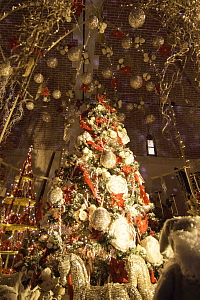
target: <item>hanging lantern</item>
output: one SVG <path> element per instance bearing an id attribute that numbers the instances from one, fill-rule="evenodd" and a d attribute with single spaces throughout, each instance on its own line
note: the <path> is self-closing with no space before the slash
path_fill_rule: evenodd
<path id="1" fill-rule="evenodd" d="M 122 38 L 122 42 L 121 42 L 123 50 L 124 49 L 130 49 L 132 45 L 133 41 L 131 40 L 133 39 L 127 36 L 125 36 Z"/>
<path id="2" fill-rule="evenodd" d="M 153 91 L 155 91 L 155 84 L 153 82 L 149 81 L 146 83 L 146 90 L 150 92 Z"/>
<path id="3" fill-rule="evenodd" d="M 98 16 L 94 16 L 92 15 L 88 18 L 87 25 L 89 28 L 90 29 L 94 29 L 98 27 L 99 21 L 97 17 Z"/>
<path id="4" fill-rule="evenodd" d="M 102 166 L 109 169 L 109 168 L 113 168 L 116 164 L 116 155 L 111 151 L 107 151 L 105 152 L 101 155 L 100 162 Z"/>
<path id="5" fill-rule="evenodd" d="M 135 106 L 131 103 L 127 103 L 129 104 L 126 104 L 126 110 L 128 111 L 132 111 L 134 107 Z"/>
<path id="6" fill-rule="evenodd" d="M 43 82 L 44 80 L 44 78 L 42 74 L 38 73 L 39 74 L 35 74 L 34 77 L 34 81 L 39 84 Z"/>
<path id="7" fill-rule="evenodd" d="M 123 122 L 125 121 L 126 115 L 123 113 L 119 113 L 117 114 L 118 120 L 118 121 Z"/>
<path id="8" fill-rule="evenodd" d="M 130 84 L 132 88 L 137 89 L 141 88 L 143 84 L 143 80 L 141 76 L 137 75 L 130 78 Z"/>
<path id="9" fill-rule="evenodd" d="M 147 124 L 151 124 L 155 122 L 156 119 L 154 115 L 150 114 L 148 116 L 147 114 L 146 120 L 145 120 Z"/>
<path id="10" fill-rule="evenodd" d="M 47 113 L 46 112 L 42 114 L 42 120 L 47 123 L 51 121 L 51 116 Z"/>
<path id="11" fill-rule="evenodd" d="M 50 57 L 52 58 L 48 58 L 47 63 L 47 65 L 51 68 L 56 68 L 58 64 L 58 59 L 56 58 Z"/>
<path id="12" fill-rule="evenodd" d="M 67 56 L 68 54 L 68 59 L 71 61 L 79 61 L 81 60 L 82 52 L 80 48 L 76 46 L 77 47 L 71 47 L 68 51 Z"/>
<path id="13" fill-rule="evenodd" d="M 160 36 L 156 36 L 153 40 L 152 45 L 154 46 L 152 47 L 158 48 L 164 44 L 164 38 Z"/>
<path id="14" fill-rule="evenodd" d="M 32 101 L 28 101 L 26 104 L 26 108 L 29 110 L 33 110 L 34 108 L 34 103 Z"/>
<path id="15" fill-rule="evenodd" d="M 112 78 L 113 74 L 113 72 L 111 68 L 109 67 L 107 67 L 102 70 L 102 75 L 105 79 L 109 79 Z"/>
<path id="16" fill-rule="evenodd" d="M 92 227 L 96 230 L 103 231 L 107 230 L 108 227 L 111 221 L 111 218 L 109 213 L 105 208 L 101 207 L 98 207 L 93 213 L 90 220 Z"/>
<path id="17" fill-rule="evenodd" d="M 130 26 L 134 28 L 138 28 L 142 26 L 143 25 L 145 21 L 145 16 L 146 18 L 144 11 L 141 9 L 136 7 L 135 6 L 131 12 L 130 11 L 129 18 L 129 22 Z"/>
<path id="18" fill-rule="evenodd" d="M 60 90 L 54 90 L 52 94 L 53 98 L 58 99 L 61 97 L 61 93 Z"/>
<path id="19" fill-rule="evenodd" d="M 81 75 L 81 80 L 83 84 L 87 85 L 91 83 L 92 81 L 92 74 L 88 72 L 86 72 Z"/>

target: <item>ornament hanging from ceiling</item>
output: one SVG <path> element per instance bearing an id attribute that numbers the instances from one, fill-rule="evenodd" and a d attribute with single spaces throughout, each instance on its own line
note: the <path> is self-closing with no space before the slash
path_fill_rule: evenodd
<path id="1" fill-rule="evenodd" d="M 42 74 L 40 73 L 36 74 L 34 76 L 34 81 L 39 84 L 43 82 L 44 80 L 44 78 Z"/>
<path id="2" fill-rule="evenodd" d="M 157 36 L 153 39 L 152 43 L 153 47 L 158 48 L 164 44 L 164 38 L 161 36 Z"/>
<path id="3" fill-rule="evenodd" d="M 91 83 L 93 78 L 92 79 L 92 74 L 88 72 L 86 72 L 81 75 L 81 79 L 82 83 L 87 85 Z"/>
<path id="4" fill-rule="evenodd" d="M 80 48 L 76 46 L 75 47 L 71 47 L 68 52 L 67 55 L 68 55 L 68 59 L 73 62 L 73 61 L 76 62 L 74 61 L 79 61 L 81 60 L 82 52 Z"/>
<path id="5" fill-rule="evenodd" d="M 154 115 L 152 114 L 150 114 L 146 116 L 146 122 L 147 124 L 151 124 L 155 122 L 156 119 Z"/>
<path id="6" fill-rule="evenodd" d="M 32 101 L 28 101 L 26 104 L 26 108 L 29 110 L 33 110 L 34 108 L 34 103 Z"/>
<path id="7" fill-rule="evenodd" d="M 112 78 L 113 74 L 113 72 L 111 68 L 109 67 L 107 67 L 102 70 L 102 75 L 105 79 L 109 79 Z"/>
<path id="8" fill-rule="evenodd" d="M 141 88 L 143 84 L 143 80 L 141 76 L 137 75 L 130 78 L 130 84 L 132 88 L 137 89 Z"/>
<path id="9" fill-rule="evenodd" d="M 47 123 L 51 121 L 51 115 L 50 117 L 49 113 L 45 112 L 42 114 L 42 120 Z"/>
<path id="10" fill-rule="evenodd" d="M 122 47 L 124 49 L 130 49 L 133 43 L 132 38 L 131 38 L 128 36 L 124 36 L 122 39 L 122 43 L 121 41 Z"/>
<path id="11" fill-rule="evenodd" d="M 88 18 L 87 25 L 89 28 L 90 29 L 96 29 L 97 28 L 99 24 L 99 21 L 97 17 L 98 16 L 92 15 Z"/>
<path id="12" fill-rule="evenodd" d="M 148 81 L 146 84 L 146 90 L 150 92 L 153 91 L 155 91 L 155 85 L 152 81 Z"/>
<path id="13" fill-rule="evenodd" d="M 60 90 L 54 90 L 52 94 L 53 98 L 58 99 L 61 97 L 61 93 Z"/>
<path id="14" fill-rule="evenodd" d="M 47 65 L 51 68 L 56 68 L 58 64 L 58 59 L 55 57 L 51 57 L 47 59 Z"/>
<path id="15" fill-rule="evenodd" d="M 138 28 L 142 26 L 143 25 L 145 21 L 145 16 L 146 18 L 144 11 L 141 9 L 137 7 L 134 7 L 132 11 L 130 12 L 129 17 L 129 22 L 130 26 L 134 28 Z"/>

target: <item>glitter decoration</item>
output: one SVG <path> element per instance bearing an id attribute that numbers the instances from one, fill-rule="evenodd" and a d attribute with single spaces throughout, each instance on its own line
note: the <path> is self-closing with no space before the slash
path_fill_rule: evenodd
<path id="1" fill-rule="evenodd" d="M 113 74 L 113 72 L 111 68 L 109 67 L 107 67 L 102 70 L 102 75 L 105 79 L 109 79 L 112 78 Z"/>
<path id="2" fill-rule="evenodd" d="M 44 78 L 42 74 L 38 73 L 39 74 L 35 74 L 34 77 L 34 81 L 39 84 L 43 82 L 44 80 Z"/>
<path id="3" fill-rule="evenodd" d="M 61 93 L 60 90 L 54 90 L 52 94 L 53 98 L 58 99 L 61 97 Z"/>
<path id="4" fill-rule="evenodd" d="M 91 83 L 92 81 L 92 74 L 88 72 L 86 72 L 81 75 L 81 80 L 83 84 L 87 85 Z"/>
<path id="5" fill-rule="evenodd" d="M 95 230 L 104 231 L 107 229 L 111 221 L 111 218 L 109 213 L 105 208 L 101 207 L 98 207 L 93 213 L 90 220 L 92 226 Z"/>
<path id="6" fill-rule="evenodd" d="M 47 64 L 50 68 L 56 68 L 58 64 L 58 59 L 55 57 L 50 57 L 49 59 L 48 57 Z"/>
<path id="7" fill-rule="evenodd" d="M 105 166 L 103 167 L 110 169 L 108 168 L 113 168 L 116 164 L 116 155 L 111 151 L 107 151 L 105 152 L 101 155 L 100 162 L 102 166 Z"/>
<path id="8" fill-rule="evenodd" d="M 146 18 L 144 11 L 141 9 L 136 7 L 135 6 L 131 12 L 130 11 L 129 18 L 129 22 L 130 26 L 134 28 L 138 28 L 142 26 L 143 25 L 145 21 L 145 16 Z"/>
<path id="9" fill-rule="evenodd" d="M 129 37 L 129 36 L 126 36 L 122 37 L 122 42 L 121 42 L 123 50 L 124 49 L 126 49 L 126 50 L 131 48 L 132 44 L 133 43 L 132 38 Z"/>
<path id="10" fill-rule="evenodd" d="M 88 18 L 87 25 L 89 29 L 93 29 L 97 28 L 99 24 L 99 20 L 98 20 L 97 16 L 94 16 L 92 15 Z"/>
<path id="11" fill-rule="evenodd" d="M 68 52 L 67 55 L 68 55 L 68 59 L 73 62 L 74 61 L 80 61 L 82 54 L 81 50 L 80 48 L 76 46 L 77 47 L 71 47 Z"/>
<path id="12" fill-rule="evenodd" d="M 114 237 L 111 243 L 115 248 L 123 252 L 125 252 L 131 248 L 133 248 L 136 246 L 135 241 L 135 231 L 134 227 L 130 224 L 128 222 L 126 218 L 122 216 L 119 217 L 119 218 L 114 221 L 111 225 L 109 229 L 109 234 Z"/>
<path id="13" fill-rule="evenodd" d="M 141 76 L 137 75 L 130 78 L 130 84 L 132 88 L 137 89 L 141 88 L 143 84 L 143 80 Z"/>
<path id="14" fill-rule="evenodd" d="M 59 187 L 54 187 L 51 191 L 50 189 L 49 197 L 49 201 L 51 205 L 55 205 L 60 206 L 64 204 L 63 192 L 61 188 Z"/>
<path id="15" fill-rule="evenodd" d="M 146 84 L 146 90 L 150 92 L 155 91 L 155 85 L 152 81 L 148 81 Z"/>

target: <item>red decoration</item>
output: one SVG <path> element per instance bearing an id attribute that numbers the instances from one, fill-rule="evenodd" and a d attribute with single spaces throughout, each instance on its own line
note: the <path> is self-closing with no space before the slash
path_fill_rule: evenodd
<path id="1" fill-rule="evenodd" d="M 63 193 L 64 195 L 63 196 L 65 200 L 65 203 L 68 204 L 70 203 L 73 198 L 72 193 L 73 190 L 75 190 L 75 185 L 71 186 L 70 188 L 64 187 L 63 189 Z"/>
<path id="2" fill-rule="evenodd" d="M 150 279 L 152 284 L 155 284 L 157 281 L 157 279 L 155 278 L 153 269 L 150 269 Z"/>
<path id="3" fill-rule="evenodd" d="M 19 49 L 20 45 L 18 41 L 18 38 L 14 37 L 13 38 L 9 38 L 8 40 L 9 44 L 8 42 L 8 47 L 15 51 L 15 50 Z"/>
<path id="4" fill-rule="evenodd" d="M 84 181 L 89 187 L 91 189 L 92 193 L 93 194 L 95 198 L 99 199 L 99 196 L 98 196 L 96 191 L 91 180 L 90 174 L 89 174 L 87 170 L 84 166 L 85 165 L 83 165 L 79 166 L 79 167 L 83 173 L 83 177 Z"/>
<path id="5" fill-rule="evenodd" d="M 125 200 L 123 198 L 123 194 L 125 193 L 121 193 L 117 194 L 111 193 L 112 200 L 111 204 L 114 205 L 115 205 L 122 208 L 123 210 L 125 205 Z"/>
<path id="6" fill-rule="evenodd" d="M 123 75 L 126 75 L 132 73 L 132 67 L 126 66 L 125 66 L 121 68 L 120 71 Z"/>
<path id="7" fill-rule="evenodd" d="M 101 240 L 102 238 L 102 232 L 94 229 L 93 227 L 92 229 L 92 233 L 89 238 L 92 240 Z"/>
<path id="8" fill-rule="evenodd" d="M 112 79 L 111 80 L 111 87 L 118 88 L 119 84 L 120 86 L 120 81 L 116 78 Z"/>
<path id="9" fill-rule="evenodd" d="M 143 219 L 142 216 L 140 214 L 136 217 L 134 221 L 135 221 L 136 224 L 139 229 L 140 233 L 141 234 L 145 233 L 148 228 L 148 219 L 147 215 L 143 213 L 143 217 L 144 217 Z"/>
<path id="10" fill-rule="evenodd" d="M 50 92 L 48 88 L 49 87 L 45 87 L 42 91 L 41 94 L 45 96 L 48 96 Z"/>
<path id="11" fill-rule="evenodd" d="M 36 217 L 36 223 L 38 224 L 39 221 L 42 220 L 43 216 L 43 202 L 41 197 L 37 204 L 36 214 L 35 219 Z"/>
<path id="12" fill-rule="evenodd" d="M 106 95 L 100 95 L 102 96 L 98 95 L 97 97 L 98 101 L 106 107 L 107 110 L 108 108 L 109 112 L 113 113 L 111 112 L 116 112 L 116 110 L 114 108 L 110 107 L 106 101 L 104 101 L 104 98 L 106 98 Z"/>
<path id="13" fill-rule="evenodd" d="M 104 151 L 104 148 L 99 145 L 96 144 L 92 141 L 87 141 L 87 144 L 91 145 L 93 148 L 102 152 Z"/>
<path id="14" fill-rule="evenodd" d="M 126 177 L 132 172 L 133 168 L 133 166 L 130 166 L 124 165 L 122 169 L 122 170 L 124 173 Z"/>
<path id="15" fill-rule="evenodd" d="M 79 17 L 81 13 L 84 6 L 85 6 L 82 2 L 82 0 L 76 0 L 72 2 L 72 7 L 71 9 L 73 13 L 74 11 L 74 14 L 78 17 Z"/>
<path id="16" fill-rule="evenodd" d="M 123 36 L 124 36 L 124 33 L 123 32 L 119 30 L 114 30 L 116 31 L 112 32 L 111 36 L 115 37 L 119 39 Z"/>
<path id="17" fill-rule="evenodd" d="M 85 92 L 86 92 L 90 89 L 88 85 L 82 84 L 79 90 L 81 90 Z"/>
<path id="18" fill-rule="evenodd" d="M 76 102 L 75 106 L 76 106 L 79 110 L 82 105 L 82 102 L 78 99 Z"/>
<path id="19" fill-rule="evenodd" d="M 34 48 L 34 49 L 33 53 L 38 56 L 44 57 L 44 51 L 42 49 L 38 48 Z"/>
<path id="20" fill-rule="evenodd" d="M 166 44 L 167 43 L 163 43 L 163 44 L 159 49 L 159 53 L 160 51 L 161 56 L 169 55 L 171 51 L 171 47 Z"/>
<path id="21" fill-rule="evenodd" d="M 110 264 L 109 267 L 109 271 L 111 275 L 113 283 L 128 283 L 128 276 L 126 271 L 125 270 L 125 264 L 123 260 L 118 260 L 114 258 L 111 258 Z"/>
<path id="22" fill-rule="evenodd" d="M 148 197 L 146 192 L 145 191 L 145 186 L 141 185 L 140 186 L 140 196 L 143 200 L 143 202 L 146 206 L 147 205 L 150 203 L 149 197 Z"/>

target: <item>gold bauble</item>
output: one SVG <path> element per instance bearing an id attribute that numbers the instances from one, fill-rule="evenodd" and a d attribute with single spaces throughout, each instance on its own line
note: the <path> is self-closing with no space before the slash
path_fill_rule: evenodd
<path id="1" fill-rule="evenodd" d="M 154 47 L 158 48 L 162 46 L 164 42 L 164 38 L 160 36 L 158 36 L 154 38 L 152 44 Z"/>
<path id="2" fill-rule="evenodd" d="M 47 113 L 46 112 L 42 114 L 42 117 L 43 121 L 47 123 L 51 121 L 51 116 Z"/>
<path id="3" fill-rule="evenodd" d="M 153 91 L 155 91 L 155 84 L 153 82 L 149 81 L 146 83 L 146 90 L 150 92 Z"/>
<path id="4" fill-rule="evenodd" d="M 146 119 L 146 123 L 149 124 L 150 124 L 154 123 L 156 119 L 154 115 L 150 114 L 148 115 L 147 115 Z"/>
<path id="5" fill-rule="evenodd" d="M 107 230 L 108 227 L 111 221 L 111 218 L 109 213 L 105 208 L 101 207 L 98 207 L 93 213 L 90 220 L 91 224 L 94 229 L 99 231 L 103 231 Z"/>
<path id="6" fill-rule="evenodd" d="M 126 36 L 122 38 L 122 42 L 121 42 L 123 50 L 124 49 L 130 49 L 132 45 L 133 41 L 131 40 L 133 39 L 127 36 Z"/>
<path id="7" fill-rule="evenodd" d="M 40 84 L 41 83 L 44 81 L 44 78 L 42 74 L 39 73 L 34 75 L 34 80 L 35 82 Z"/>
<path id="8" fill-rule="evenodd" d="M 137 89 L 141 88 L 143 84 L 143 80 L 141 76 L 137 75 L 130 78 L 130 84 L 132 88 Z"/>
<path id="9" fill-rule="evenodd" d="M 111 68 L 109 67 L 107 67 L 102 70 L 102 75 L 105 79 L 109 79 L 112 78 L 113 74 L 113 72 Z"/>
<path id="10" fill-rule="evenodd" d="M 58 99 L 61 97 L 61 93 L 60 90 L 54 90 L 52 94 L 53 98 Z"/>
<path id="11" fill-rule="evenodd" d="M 51 68 L 55 68 L 58 64 L 58 59 L 55 57 L 50 57 L 52 58 L 48 58 L 47 63 L 47 65 Z"/>
<path id="12" fill-rule="evenodd" d="M 137 7 L 134 7 L 132 11 L 130 12 L 129 17 L 129 22 L 130 26 L 134 28 L 138 28 L 142 26 L 143 25 L 145 21 L 145 16 L 146 18 L 144 11 L 141 9 Z"/>
<path id="13" fill-rule="evenodd" d="M 104 152 L 101 156 L 100 160 L 100 164 L 104 167 L 109 169 L 114 167 L 116 164 L 116 155 L 111 151 L 108 151 Z"/>
<path id="14" fill-rule="evenodd" d="M 75 47 L 71 47 L 68 52 L 67 55 L 68 55 L 68 59 L 73 62 L 74 60 L 74 62 L 76 61 L 80 61 L 82 54 L 82 52 L 80 48 L 76 46 Z"/>
<path id="15" fill-rule="evenodd" d="M 92 15 L 88 18 L 87 23 L 87 27 L 88 25 L 89 29 L 94 29 L 98 27 L 99 21 L 97 17 L 98 16 L 94 16 Z"/>
<path id="16" fill-rule="evenodd" d="M 34 103 L 32 101 L 28 101 L 26 104 L 26 108 L 29 110 L 33 110 L 34 108 Z"/>
<path id="17" fill-rule="evenodd" d="M 0 76 L 8 77 L 13 73 L 13 69 L 10 65 L 10 63 L 8 60 L 7 62 L 0 65 Z"/>
<path id="18" fill-rule="evenodd" d="M 87 85 L 91 83 L 92 81 L 92 74 L 88 72 L 86 72 L 81 75 L 81 80 L 83 84 Z"/>

